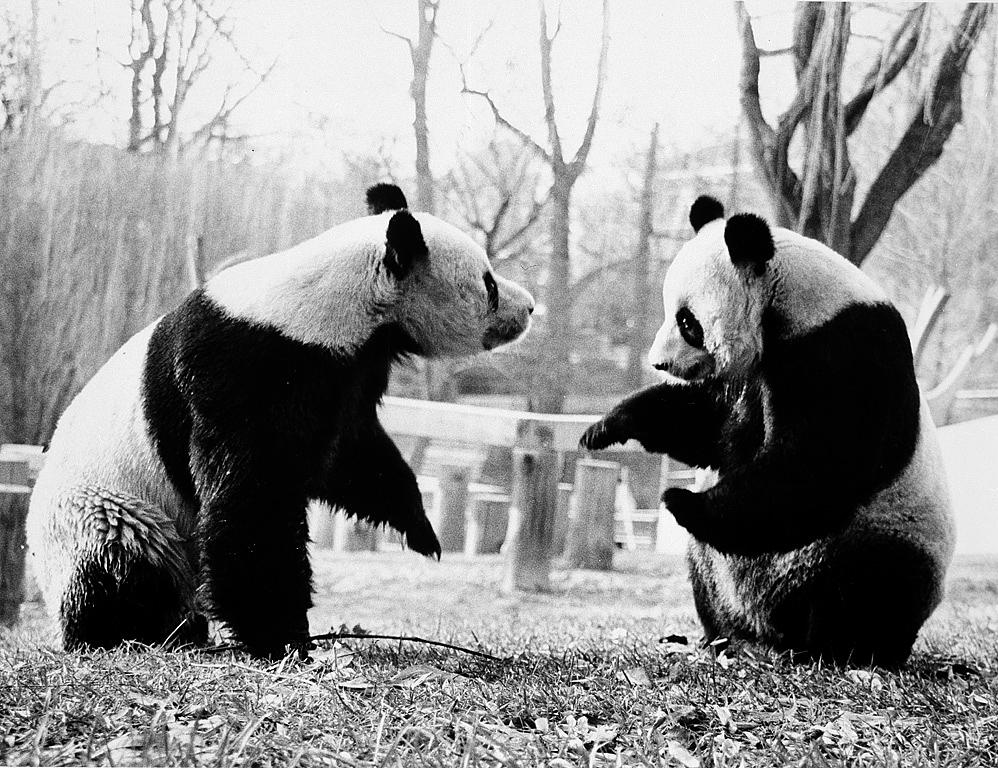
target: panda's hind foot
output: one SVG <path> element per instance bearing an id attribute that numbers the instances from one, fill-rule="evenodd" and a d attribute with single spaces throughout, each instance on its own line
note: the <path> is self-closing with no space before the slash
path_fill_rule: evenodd
<path id="1" fill-rule="evenodd" d="M 68 650 L 91 648 L 112 648 L 126 641 L 135 641 L 150 645 L 166 642 L 197 643 L 207 640 L 207 623 L 201 624 L 195 619 L 189 620 L 193 609 L 193 577 L 173 522 L 158 509 L 140 500 L 94 487 L 86 487 L 77 491 L 68 502 L 82 544 L 62 594 L 59 609 L 64 647 Z"/>

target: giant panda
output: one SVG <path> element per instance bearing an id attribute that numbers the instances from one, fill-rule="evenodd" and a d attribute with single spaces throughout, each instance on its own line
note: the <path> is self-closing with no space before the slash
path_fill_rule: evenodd
<path id="1" fill-rule="evenodd" d="M 424 512 L 416 478 L 377 419 L 376 408 L 386 390 L 392 362 L 410 355 L 434 357 L 472 354 L 510 342 L 527 330 L 534 302 L 526 290 L 494 273 L 484 252 L 469 236 L 434 216 L 408 211 L 403 193 L 395 185 L 378 185 L 367 191 L 368 216 L 349 221 L 286 251 L 238 264 L 217 274 L 174 309 L 131 338 L 88 382 L 59 419 L 32 495 L 28 521 L 29 546 L 48 607 L 58 619 L 65 648 L 110 647 L 125 641 L 204 640 L 208 616 L 221 622 L 255 656 L 274 657 L 307 640 L 312 587 L 307 548 L 306 502 L 318 498 L 356 517 L 401 531 L 410 549 L 439 557 L 440 545 Z"/>
<path id="2" fill-rule="evenodd" d="M 916 382 L 909 339 L 901 315 L 873 281 L 846 259 L 820 243 L 746 213 L 725 218 L 720 202 L 701 196 L 689 211 L 695 235 L 677 254 L 663 281 L 664 321 L 649 352 L 650 364 L 666 374 L 665 380 L 627 398 L 586 431 L 581 442 L 586 449 L 598 449 L 633 438 L 650 452 L 665 453 L 691 466 L 716 469 L 717 484 L 700 493 L 678 488 L 667 489 L 662 501 L 689 534 L 688 562 L 695 603 L 708 641 L 723 638 L 759 641 L 798 657 L 824 659 L 841 664 L 899 666 L 907 660 L 920 627 L 939 602 L 954 543 L 953 523 L 934 425 Z"/>

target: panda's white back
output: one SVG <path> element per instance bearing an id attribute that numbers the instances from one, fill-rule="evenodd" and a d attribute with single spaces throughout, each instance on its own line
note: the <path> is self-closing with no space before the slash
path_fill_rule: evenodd
<path id="1" fill-rule="evenodd" d="M 156 505 L 177 523 L 182 535 L 186 535 L 193 524 L 194 511 L 174 490 L 150 440 L 142 403 L 142 370 L 150 336 L 157 324 L 159 319 L 133 336 L 106 362 L 76 396 L 60 418 L 45 455 L 45 462 L 32 492 L 27 528 L 28 547 L 33 559 L 57 564 L 58 558 L 45 557 L 44 548 L 47 541 L 60 540 L 64 537 L 42 535 L 48 530 L 74 523 L 75 517 L 64 514 L 62 503 L 79 487 L 96 487 L 146 500 Z M 58 609 L 58 595 L 69 572 L 35 569 L 50 609 Z M 128 455 L 122 454 L 122 446 L 128 446 Z M 71 558 L 65 558 L 66 569 L 71 565 Z"/>
<path id="2" fill-rule="evenodd" d="M 770 263 L 773 274 L 774 303 L 783 308 L 781 313 L 786 319 L 785 328 L 793 333 L 808 330 L 829 320 L 841 309 L 853 303 L 876 303 L 890 301 L 882 289 L 858 267 L 830 248 L 815 240 L 786 229 L 777 227 L 772 230 L 776 253 Z"/>

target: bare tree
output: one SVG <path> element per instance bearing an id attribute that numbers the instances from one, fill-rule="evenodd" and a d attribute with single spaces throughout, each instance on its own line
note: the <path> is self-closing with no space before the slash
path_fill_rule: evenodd
<path id="1" fill-rule="evenodd" d="M 231 117 L 241 104 L 264 82 L 276 64 L 276 60 L 263 70 L 257 70 L 241 54 L 233 39 L 233 23 L 228 14 L 228 7 L 210 0 L 131 0 L 131 34 L 128 48 L 129 60 L 124 66 L 130 71 L 130 111 L 127 149 L 137 151 L 148 148 L 175 156 L 183 145 L 198 145 L 214 139 L 224 141 L 232 138 L 229 134 Z M 183 115 L 189 96 L 215 61 L 220 46 L 227 46 L 230 53 L 240 58 L 251 76 L 248 81 L 228 82 L 218 105 L 210 117 L 195 127 L 185 130 Z"/>
<path id="2" fill-rule="evenodd" d="M 403 41 L 408 47 L 412 68 L 412 79 L 409 88 L 414 107 L 413 125 L 416 149 L 415 161 L 417 189 L 417 203 L 419 210 L 435 213 L 434 181 L 430 165 L 429 134 L 426 99 L 430 59 L 436 35 L 436 26 L 440 0 L 416 0 L 418 17 L 417 35 L 415 40 L 382 27 L 384 32 Z"/>
<path id="3" fill-rule="evenodd" d="M 633 311 L 631 315 L 634 320 L 629 339 L 627 364 L 625 378 L 629 389 L 637 389 L 641 384 L 645 367 L 644 347 L 647 331 L 651 290 L 651 247 L 654 234 L 654 191 L 657 161 L 659 123 L 655 122 L 652 129 L 645 161 L 645 168 L 642 187 L 637 240 L 633 269 Z"/>
<path id="4" fill-rule="evenodd" d="M 603 0 L 600 50 L 596 71 L 594 93 L 581 144 L 571 157 L 566 155 L 556 117 L 556 104 L 552 79 L 552 50 L 561 25 L 557 20 L 553 32 L 549 32 L 548 17 L 544 1 L 539 0 L 539 37 L 541 80 L 547 138 L 546 147 L 505 118 L 489 92 L 464 87 L 464 92 L 484 98 L 489 106 L 497 123 L 510 130 L 549 165 L 552 175 L 550 194 L 550 248 L 545 316 L 541 351 L 545 364 L 533 405 L 543 412 L 561 412 L 571 379 L 572 328 L 571 303 L 570 215 L 573 187 L 585 169 L 595 133 L 606 76 L 606 66 L 609 43 L 609 1 Z"/>
<path id="5" fill-rule="evenodd" d="M 535 235 L 547 200 L 536 194 L 541 183 L 537 159 L 532 153 L 523 151 L 523 144 L 517 139 L 510 141 L 497 134 L 481 152 L 463 153 L 458 159 L 457 165 L 444 180 L 448 204 L 472 231 L 478 232 L 487 255 L 493 263 L 516 261 L 535 246 Z"/>
<path id="6" fill-rule="evenodd" d="M 992 5 L 968 3 L 931 71 L 933 75 L 912 106 L 907 126 L 881 168 L 876 173 L 854 219 L 856 179 L 847 141 L 861 123 L 872 101 L 906 70 L 916 70 L 922 63 L 916 52 L 923 49 L 930 6 L 923 3 L 908 9 L 867 70 L 853 97 L 843 99 L 846 51 L 851 39 L 851 5 L 847 3 L 801 3 L 795 6 L 793 43 L 785 52 L 760 51 L 756 44 L 751 18 L 743 3 L 735 3 L 743 41 L 741 102 L 756 160 L 767 183 L 781 224 L 822 240 L 860 265 L 886 228 L 897 202 L 939 158 L 962 114 L 962 81 L 969 57 L 992 11 Z M 764 118 L 760 100 L 760 57 L 772 53 L 792 55 L 798 91 L 774 127 Z M 791 146 L 799 136 L 801 161 L 795 169 L 791 164 Z"/>

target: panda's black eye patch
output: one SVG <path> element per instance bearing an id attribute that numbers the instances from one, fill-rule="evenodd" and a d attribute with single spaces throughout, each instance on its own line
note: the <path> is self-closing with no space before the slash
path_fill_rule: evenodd
<path id="1" fill-rule="evenodd" d="M 495 278 L 490 272 L 485 272 L 483 278 L 487 295 L 488 307 L 491 312 L 497 312 L 499 307 L 499 300 L 498 287 Z"/>
<path id="2" fill-rule="evenodd" d="M 691 346 L 698 349 L 703 348 L 704 343 L 703 330 L 700 324 L 690 309 L 684 306 L 676 313 L 676 321 L 683 339 Z"/>

